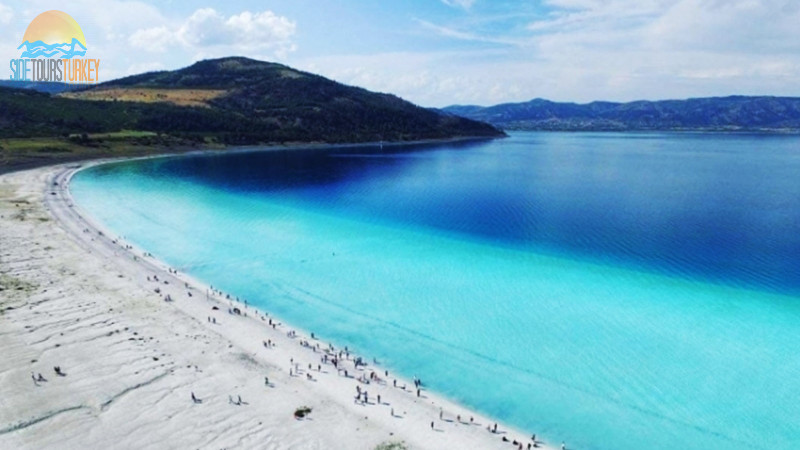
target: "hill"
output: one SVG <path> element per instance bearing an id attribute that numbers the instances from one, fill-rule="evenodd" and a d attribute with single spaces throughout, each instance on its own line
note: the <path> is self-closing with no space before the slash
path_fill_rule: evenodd
<path id="1" fill-rule="evenodd" d="M 60 94 L 65 98 L 96 101 L 103 100 L 132 103 L 169 105 L 171 114 L 161 120 L 139 119 L 136 128 L 167 133 L 200 133 L 217 132 L 220 142 L 240 144 L 299 142 L 329 142 L 404 141 L 472 136 L 493 137 L 503 134 L 489 125 L 424 109 L 390 94 L 374 93 L 361 88 L 346 85 L 282 65 L 239 57 L 201 61 L 181 70 L 145 73 L 104 83 L 90 89 Z M 196 123 L 199 115 L 202 123 Z"/>
<path id="2" fill-rule="evenodd" d="M 487 122 L 505 129 L 579 131 L 677 130 L 720 131 L 800 131 L 800 98 L 760 96 L 756 97 L 740 96 L 725 97 L 699 98 L 685 100 L 639 101 L 626 103 L 596 102 L 585 104 L 561 103 L 538 99 L 527 102 L 503 104 L 488 107 L 472 106 L 453 106 L 442 109 L 451 114 Z"/>
<path id="3" fill-rule="evenodd" d="M 393 95 L 371 92 L 278 64 L 237 57 L 201 61 L 180 70 L 145 73 L 78 90 L 66 90 L 52 95 L 41 90 L 51 90 L 53 86 L 21 86 L 29 89 L 14 89 L 0 86 L 0 171 L 15 167 L 45 164 L 57 160 L 82 159 L 87 157 L 158 152 L 238 145 L 269 145 L 319 143 L 399 142 L 473 137 L 489 138 L 505 136 L 503 132 L 488 124 L 419 107 Z"/>

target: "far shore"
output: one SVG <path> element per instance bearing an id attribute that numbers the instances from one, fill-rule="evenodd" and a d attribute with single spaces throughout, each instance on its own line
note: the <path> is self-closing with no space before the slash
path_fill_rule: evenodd
<path id="1" fill-rule="evenodd" d="M 113 158 L 15 172 L 0 176 L 0 345 L 5 350 L 0 370 L 4 398 L 0 405 L 0 448 L 142 448 L 324 448 L 373 449 L 383 445 L 403 443 L 408 448 L 487 448 L 508 449 L 533 447 L 530 433 L 515 429 L 428 391 L 423 378 L 421 387 L 364 357 L 366 365 L 353 364 L 358 356 L 284 322 L 268 313 L 237 302 L 232 294 L 220 292 L 172 268 L 99 226 L 71 200 L 68 180 L 79 169 L 124 158 Z M 297 411 L 307 406 L 312 410 L 306 417 L 296 417 Z M 538 437 L 537 448 L 555 448 Z M 234 151 L 262 151 L 266 148 L 242 148 Z"/>

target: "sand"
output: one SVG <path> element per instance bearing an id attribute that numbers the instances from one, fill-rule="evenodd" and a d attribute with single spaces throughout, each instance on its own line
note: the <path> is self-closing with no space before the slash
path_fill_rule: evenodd
<path id="1" fill-rule="evenodd" d="M 0 448 L 244 448 L 373 449 L 384 443 L 404 443 L 409 448 L 445 449 L 517 448 L 508 441 L 520 441 L 526 449 L 531 435 L 500 424 L 496 435 L 485 429 L 496 422 L 423 389 L 418 398 L 412 381 L 397 378 L 398 388 L 393 387 L 394 375 L 372 365 L 355 369 L 352 355 L 339 364 L 350 376 L 320 361 L 328 345 L 284 324 L 271 327 L 268 320 L 280 323 L 280 319 L 225 299 L 225 294 L 207 295 L 208 287 L 169 268 L 98 227 L 73 203 L 67 188 L 69 178 L 79 165 L 69 164 L 0 175 L 0 444 Z M 369 393 L 369 404 L 355 401 L 357 386 Z M 295 410 L 305 405 L 313 411 L 304 419 L 295 419 Z M 365 384 L 357 378 L 376 372 L 382 380 Z M 242 314 L 229 314 L 228 309 L 238 308 Z M 64 377 L 53 371 L 59 365 Z M 34 382 L 40 373 L 46 381 Z M 264 340 L 275 344 L 267 349 Z"/>

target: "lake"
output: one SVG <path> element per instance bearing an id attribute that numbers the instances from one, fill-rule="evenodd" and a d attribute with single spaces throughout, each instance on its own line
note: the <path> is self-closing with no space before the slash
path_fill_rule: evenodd
<path id="1" fill-rule="evenodd" d="M 194 155 L 133 161 L 93 167 L 76 174 L 71 188 L 77 203 L 104 225 L 167 263 L 319 337 L 350 348 L 409 378 L 418 376 L 435 391 L 554 443 L 565 440 L 571 448 L 618 449 L 800 448 L 800 359 L 795 354 L 800 345 L 800 136 L 681 133 L 518 133 L 502 140 L 406 146 L 368 146 Z"/>

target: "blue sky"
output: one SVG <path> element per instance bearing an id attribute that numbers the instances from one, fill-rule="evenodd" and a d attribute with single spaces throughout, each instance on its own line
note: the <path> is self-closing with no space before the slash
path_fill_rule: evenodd
<path id="1" fill-rule="evenodd" d="M 165 1 L 63 1 L 29 0 L 23 3 L 0 0 L 0 59 L 19 57 L 17 49 L 28 23 L 39 13 L 54 8 L 70 13 L 83 28 L 89 49 L 87 57 L 100 58 L 102 80 L 149 70 L 180 68 L 202 58 L 238 55 L 279 62 L 373 90 L 394 93 L 422 105 L 487 104 L 543 98 L 564 101 L 659 99 L 738 94 L 800 95 L 800 0 L 421 0 L 274 0 L 211 2 Z"/>

